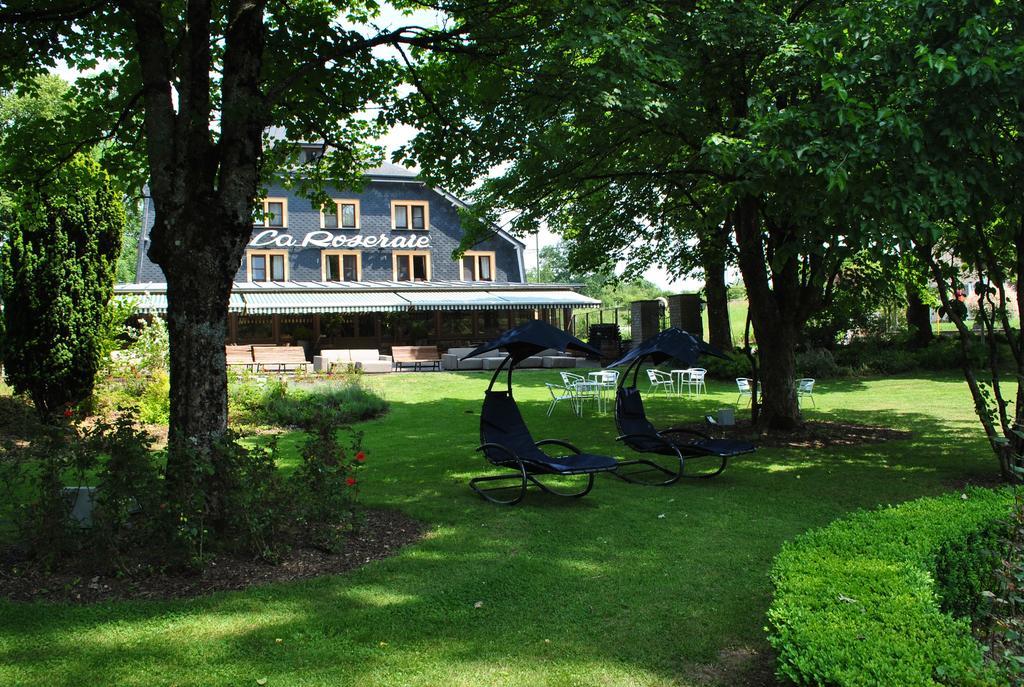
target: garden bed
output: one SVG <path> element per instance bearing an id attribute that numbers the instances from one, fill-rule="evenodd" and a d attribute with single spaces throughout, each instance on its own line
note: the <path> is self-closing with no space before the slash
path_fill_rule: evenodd
<path id="1" fill-rule="evenodd" d="M 749 420 L 739 420 L 735 426 L 728 428 L 720 428 L 709 432 L 725 438 L 749 441 L 762 447 L 783 448 L 814 448 L 845 447 L 881 443 L 889 441 L 910 439 L 913 435 L 910 431 L 900 430 L 887 427 L 835 421 L 813 420 L 805 422 L 802 427 L 792 430 L 762 430 L 753 426 Z M 678 426 L 702 432 L 709 433 L 708 424 L 689 423 Z"/>
<path id="2" fill-rule="evenodd" d="M 195 597 L 215 592 L 246 589 L 255 586 L 343 573 L 365 564 L 394 554 L 403 547 L 416 542 L 423 536 L 426 528 L 423 524 L 399 512 L 390 510 L 368 510 L 358 533 L 350 537 L 343 551 L 335 554 L 312 548 L 294 548 L 277 564 L 245 558 L 217 556 L 199 573 L 160 574 L 149 572 L 142 563 L 135 566 L 136 572 L 113 576 L 98 576 L 69 569 L 50 572 L 12 560 L 15 556 L 9 552 L 6 560 L 0 567 L 0 598 L 21 602 L 42 601 L 87 604 L 119 599 L 163 599 Z"/>

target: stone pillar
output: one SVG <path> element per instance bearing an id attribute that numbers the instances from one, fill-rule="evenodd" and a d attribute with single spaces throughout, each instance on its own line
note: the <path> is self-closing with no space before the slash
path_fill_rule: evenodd
<path id="1" fill-rule="evenodd" d="M 646 300 L 631 302 L 631 345 L 634 349 L 642 342 L 658 333 L 660 329 L 661 302 L 657 300 Z"/>
<path id="2" fill-rule="evenodd" d="M 668 296 L 668 302 L 670 326 L 679 328 L 703 339 L 703 330 L 701 314 L 701 302 L 698 294 L 680 294 Z"/>

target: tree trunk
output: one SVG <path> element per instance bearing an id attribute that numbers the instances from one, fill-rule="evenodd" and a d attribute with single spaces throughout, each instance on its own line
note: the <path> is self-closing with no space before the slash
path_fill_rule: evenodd
<path id="1" fill-rule="evenodd" d="M 918 289 L 912 284 L 906 284 L 907 307 L 906 314 L 911 346 L 915 348 L 926 347 L 934 337 L 931 324 L 930 307 L 922 301 Z"/>
<path id="2" fill-rule="evenodd" d="M 793 327 L 784 323 L 768 336 L 757 335 L 760 380 L 762 387 L 762 395 L 759 421 L 762 425 L 771 429 L 779 429 L 788 430 L 798 426 L 802 423 L 795 385 L 796 372 L 795 351 L 796 333 Z M 758 327 L 758 318 L 756 312 L 752 312 L 752 320 L 756 331 Z"/>
<path id="3" fill-rule="evenodd" d="M 735 228 L 739 253 L 739 264 L 748 293 L 750 316 L 757 342 L 763 404 L 757 422 L 770 429 L 791 429 L 803 424 L 795 390 L 795 347 L 799 326 L 796 319 L 797 303 L 785 302 L 786 294 L 777 292 L 784 280 L 774 275 L 769 276 L 756 197 L 746 197 L 738 203 L 735 215 Z"/>
<path id="4" fill-rule="evenodd" d="M 709 343 L 723 350 L 730 350 L 733 346 L 728 306 L 728 291 L 725 278 L 726 262 L 726 252 L 729 228 L 725 226 L 702 237 L 702 241 L 706 240 L 710 245 L 705 246 L 703 253 L 703 268 L 705 276 L 705 295 L 707 306 Z"/>
<path id="5" fill-rule="evenodd" d="M 227 308 L 233 272 L 227 274 L 199 266 L 210 261 L 197 260 L 195 269 L 167 268 L 167 331 L 171 349 L 170 431 L 168 436 L 167 487 L 169 497 L 178 501 L 188 497 L 198 487 L 210 496 L 220 492 L 216 485 L 220 478 L 215 461 L 211 464 L 211 451 L 227 430 L 227 368 L 224 356 L 224 344 L 227 332 Z"/>

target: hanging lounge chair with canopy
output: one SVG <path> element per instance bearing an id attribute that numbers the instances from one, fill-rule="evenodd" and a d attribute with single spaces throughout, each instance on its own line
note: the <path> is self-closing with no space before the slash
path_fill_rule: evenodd
<path id="1" fill-rule="evenodd" d="M 569 442 L 555 439 L 535 441 L 524 421 L 512 393 L 512 372 L 516 365 L 532 355 L 546 349 L 571 350 L 600 355 L 599 351 L 570 335 L 542 321 L 531 320 L 510 330 L 466 355 L 463 359 L 498 349 L 505 349 L 509 353 L 494 373 L 486 391 L 480 419 L 480 445 L 477 449 L 494 465 L 505 470 L 502 474 L 477 477 L 470 480 L 470 488 L 487 500 L 497 504 L 514 505 L 523 499 L 529 486 L 536 486 L 546 493 L 567 497 L 582 497 L 591 491 L 597 473 L 615 471 L 620 464 L 612 457 L 585 453 Z M 571 488 L 558 486 L 554 482 L 557 477 L 584 476 L 585 484 Z M 498 377 L 507 365 L 507 390 L 497 390 L 493 388 Z M 553 456 L 542 448 L 559 447 L 571 453 Z"/>
<path id="2" fill-rule="evenodd" d="M 647 469 L 617 472 L 618 476 L 628 481 L 646 484 L 671 484 L 683 477 L 694 478 L 708 478 L 716 476 L 725 469 L 730 458 L 755 451 L 756 447 L 749 442 L 729 439 L 714 439 L 699 431 L 680 427 L 658 430 L 646 417 L 643 401 L 637 386 L 637 379 L 641 364 L 649 358 L 656 365 L 674 358 L 687 366 L 695 364 L 701 355 L 725 356 L 717 349 L 689 333 L 674 327 L 663 331 L 645 341 L 608 367 L 627 365 L 616 392 L 615 422 L 620 435 L 617 439 L 636 452 L 668 457 L 667 461 L 633 461 L 634 464 L 645 465 Z M 685 471 L 691 459 L 706 458 L 710 468 L 686 475 Z M 631 461 L 623 461 L 619 464 L 624 466 Z M 628 385 L 632 371 L 632 384 Z"/>

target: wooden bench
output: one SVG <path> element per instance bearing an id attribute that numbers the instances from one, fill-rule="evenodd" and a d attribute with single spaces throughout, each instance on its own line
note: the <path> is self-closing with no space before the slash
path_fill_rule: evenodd
<path id="1" fill-rule="evenodd" d="M 411 366 L 416 370 L 421 370 L 423 365 L 429 365 L 434 369 L 438 369 L 441 361 L 439 352 L 437 346 L 395 346 L 391 348 L 394 365 L 399 371 L 405 366 Z"/>
<path id="2" fill-rule="evenodd" d="M 307 371 L 310 362 L 306 359 L 304 349 L 300 346 L 274 346 L 270 347 L 254 346 L 252 352 L 257 371 L 266 372 L 283 372 L 300 370 Z"/>
<path id="3" fill-rule="evenodd" d="M 225 347 L 226 363 L 229 368 L 241 368 L 245 370 L 253 370 L 255 363 L 252 351 L 252 347 L 248 345 L 229 345 Z"/>

